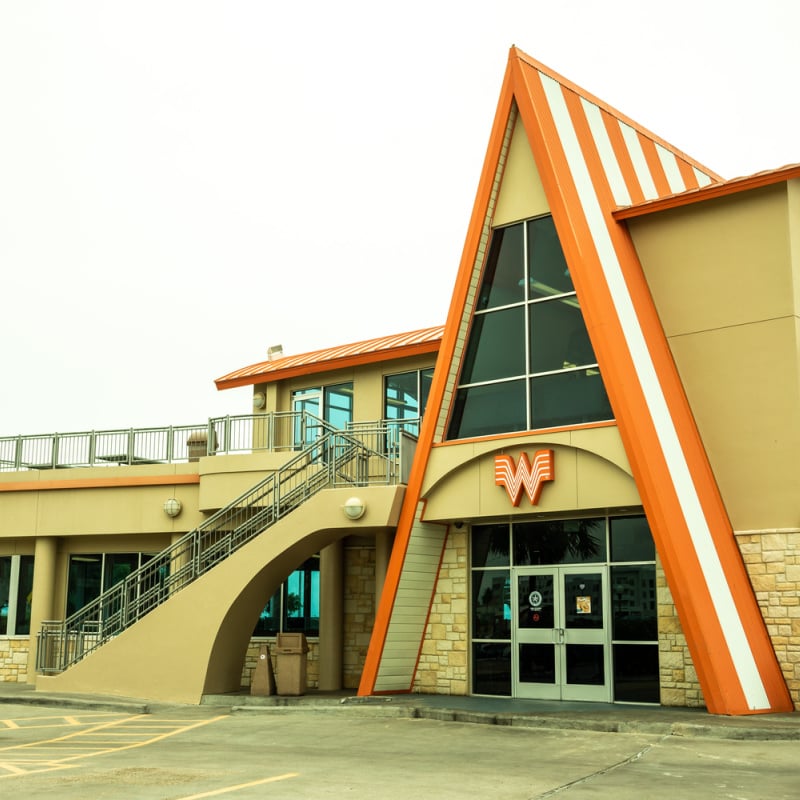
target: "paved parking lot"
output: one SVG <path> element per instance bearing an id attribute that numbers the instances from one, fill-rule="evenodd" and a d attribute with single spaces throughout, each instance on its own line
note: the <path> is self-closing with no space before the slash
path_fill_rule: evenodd
<path id="1" fill-rule="evenodd" d="M 0 705 L 0 795 L 24 798 L 141 798 L 167 800 L 277 798 L 496 798 L 587 800 L 591 798 L 678 800 L 697 797 L 706 800 L 797 800 L 800 781 L 797 740 L 737 740 L 657 734 L 523 728 L 412 718 L 399 709 L 342 707 L 235 710 L 211 707 L 158 707 L 150 713 L 10 704 Z"/>

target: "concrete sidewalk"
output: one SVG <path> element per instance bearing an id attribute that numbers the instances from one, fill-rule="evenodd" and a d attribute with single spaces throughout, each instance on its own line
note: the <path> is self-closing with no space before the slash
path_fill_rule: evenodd
<path id="1" fill-rule="evenodd" d="M 255 696 L 244 692 L 204 697 L 201 706 L 212 710 L 227 709 L 234 713 L 253 713 L 276 714 L 322 712 L 362 716 L 403 717 L 543 729 L 652 734 L 744 740 L 800 740 L 800 713 L 766 714 L 735 717 L 712 715 L 701 709 L 675 708 L 642 705 L 539 701 L 503 698 L 412 694 L 359 698 L 349 691 L 328 693 L 311 692 L 299 697 L 277 696 Z M 146 713 L 169 704 L 140 699 L 98 695 L 44 693 L 27 684 L 0 683 L 0 703 L 117 711 L 134 714 Z"/>

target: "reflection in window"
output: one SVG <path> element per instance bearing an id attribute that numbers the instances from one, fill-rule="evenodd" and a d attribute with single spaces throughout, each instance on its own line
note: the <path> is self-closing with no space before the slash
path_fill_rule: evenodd
<path id="1" fill-rule="evenodd" d="M 0 557 L 0 636 L 30 635 L 31 602 L 33 587 L 33 556 L 24 556 L 15 555 Z"/>
<path id="2" fill-rule="evenodd" d="M 415 370 L 386 376 L 384 382 L 384 419 L 390 422 L 397 421 L 397 429 L 406 431 L 417 436 L 419 432 L 419 422 L 424 413 L 427 403 L 433 372 L 433 368 L 421 370 Z"/>
<path id="3" fill-rule="evenodd" d="M 546 565 L 592 563 L 602 562 L 606 560 L 606 526 L 604 518 L 588 518 L 584 519 L 560 520 L 521 523 L 513 525 L 514 561 L 516 565 Z"/>
<path id="4" fill-rule="evenodd" d="M 144 553 L 98 553 L 96 554 L 75 554 L 70 556 L 68 570 L 66 615 L 70 616 L 99 597 L 102 593 L 121 581 L 129 574 L 152 559 L 152 554 Z"/>
<path id="5" fill-rule="evenodd" d="M 316 555 L 303 563 L 297 570 L 293 571 L 284 583 L 266 604 L 260 615 L 252 636 L 274 636 L 280 632 L 301 632 L 309 636 L 319 636 L 320 590 L 319 556 Z"/>
<path id="6" fill-rule="evenodd" d="M 570 275 L 551 216 L 494 230 L 477 306 L 465 352 L 447 438 L 454 439 L 541 428 L 567 426 L 613 419 L 612 413 Z"/>

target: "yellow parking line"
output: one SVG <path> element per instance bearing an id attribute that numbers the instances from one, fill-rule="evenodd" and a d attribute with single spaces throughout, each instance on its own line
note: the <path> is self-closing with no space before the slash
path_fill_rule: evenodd
<path id="1" fill-rule="evenodd" d="M 243 789 L 274 782 L 280 781 L 299 776 L 299 773 L 287 773 L 282 775 L 276 776 L 233 786 L 180 798 L 180 800 L 198 800 L 223 794 L 229 793 Z"/>

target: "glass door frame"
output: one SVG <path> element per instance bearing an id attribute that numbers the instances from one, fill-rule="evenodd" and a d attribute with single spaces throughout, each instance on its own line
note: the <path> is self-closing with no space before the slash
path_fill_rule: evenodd
<path id="1" fill-rule="evenodd" d="M 511 568 L 512 631 L 512 696 L 531 699 L 611 702 L 613 683 L 611 659 L 611 614 L 608 566 L 603 564 L 574 564 L 570 565 L 528 566 Z M 582 574 L 601 577 L 602 628 L 570 627 L 567 622 L 567 607 L 566 584 L 568 576 Z M 548 576 L 552 576 L 553 596 L 552 600 L 553 614 L 552 627 L 528 628 L 520 626 L 520 601 L 519 578 L 527 576 Z M 602 645 L 603 684 L 567 683 L 567 649 L 569 645 Z M 520 646 L 525 644 L 552 645 L 554 660 L 554 679 L 552 683 L 524 682 L 520 680 Z M 591 613 L 591 598 L 587 601 L 575 596 L 574 603 L 589 602 L 589 611 L 583 613 Z M 530 613 L 537 613 L 532 603 Z"/>

